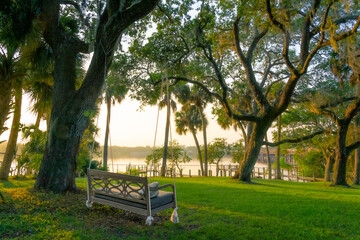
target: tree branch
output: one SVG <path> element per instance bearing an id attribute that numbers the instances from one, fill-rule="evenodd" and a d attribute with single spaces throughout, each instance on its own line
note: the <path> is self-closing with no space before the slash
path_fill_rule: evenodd
<path id="1" fill-rule="evenodd" d="M 350 155 L 352 151 L 360 147 L 360 141 L 358 141 L 346 147 L 346 151 L 348 155 Z"/>
<path id="2" fill-rule="evenodd" d="M 301 74 L 305 73 L 306 72 L 310 62 L 313 57 L 317 52 L 319 49 L 323 47 L 331 44 L 330 40 L 324 42 L 325 34 L 325 26 L 327 21 L 328 13 L 332 4 L 333 3 L 330 3 L 327 8 L 325 13 L 323 17 L 322 23 L 320 28 L 321 34 L 320 39 L 318 43 L 310 53 L 305 61 L 305 62 L 300 73 Z M 359 14 L 357 21 L 354 26 L 351 30 L 341 34 L 334 38 L 333 41 L 337 42 L 346 38 L 356 33 L 357 30 L 360 24 L 360 16 Z"/>
<path id="3" fill-rule="evenodd" d="M 164 13 L 164 14 L 168 19 L 170 22 L 170 23 L 174 24 L 174 22 L 171 16 L 161 7 L 159 3 L 158 2 L 157 6 L 162 13 Z"/>
<path id="4" fill-rule="evenodd" d="M 302 31 L 301 43 L 300 60 L 301 64 L 304 64 L 307 57 L 309 53 L 309 48 L 311 36 L 310 32 L 310 28 L 312 21 L 312 20 L 318 9 L 320 5 L 321 0 L 314 0 L 313 6 L 312 7 L 307 14 L 304 21 Z"/>
<path id="5" fill-rule="evenodd" d="M 255 51 L 257 45 L 261 39 L 265 36 L 268 31 L 268 28 L 267 28 L 260 33 L 261 34 L 256 34 L 249 48 L 247 53 L 247 57 L 246 57 L 248 61 L 252 61 L 254 51 Z"/>
<path id="6" fill-rule="evenodd" d="M 318 131 L 306 136 L 294 139 L 285 139 L 278 142 L 273 143 L 265 141 L 264 140 L 263 145 L 274 147 L 278 146 L 285 143 L 296 143 L 311 139 L 316 136 L 324 133 L 325 131 L 326 130 L 321 130 L 319 131 Z"/>
<path id="7" fill-rule="evenodd" d="M 357 114 L 360 110 L 360 97 L 359 97 L 351 103 L 350 104 L 347 108 L 345 112 L 345 116 L 343 117 L 346 119 L 348 119 L 348 121 L 351 121 Z"/>
<path id="8" fill-rule="evenodd" d="M 335 113 L 329 110 L 324 109 L 320 109 L 313 106 L 311 109 L 311 111 L 315 113 L 320 115 L 324 115 L 330 118 L 338 125 L 339 125 L 340 121 L 340 120 Z"/>
<path id="9" fill-rule="evenodd" d="M 358 15 L 349 15 L 338 19 L 332 22 L 335 23 L 337 25 L 344 24 L 342 23 L 347 23 L 348 21 L 352 21 L 352 20 L 356 21 L 358 19 Z M 315 28 L 311 31 L 311 36 L 313 37 L 315 35 L 320 32 L 320 26 L 319 26 Z"/>
<path id="10" fill-rule="evenodd" d="M 239 57 L 242 64 L 245 70 L 248 82 L 253 95 L 256 102 L 263 111 L 271 107 L 267 99 L 263 94 L 262 90 L 257 81 L 251 65 L 253 55 L 253 51 L 255 50 L 257 44 L 260 40 L 267 33 L 267 29 L 261 33 L 256 35 L 252 42 L 251 46 L 248 51 L 248 55 L 246 58 L 243 52 L 240 45 L 239 32 L 239 25 L 240 17 L 238 16 L 235 20 L 233 24 L 233 31 L 235 43 L 236 52 Z"/>
<path id="11" fill-rule="evenodd" d="M 223 98 L 220 94 L 210 91 L 203 83 L 196 81 L 184 77 L 180 77 L 172 76 L 168 78 L 171 79 L 178 81 L 184 81 L 190 83 L 195 84 L 205 91 L 210 97 L 213 97 L 217 99 L 223 106 L 225 110 L 229 117 L 235 120 L 242 121 L 250 121 L 255 122 L 259 119 L 255 116 L 244 113 L 246 112 L 241 112 L 241 115 L 237 114 L 234 113 L 231 108 L 226 98 L 224 100 Z"/>
<path id="12" fill-rule="evenodd" d="M 291 73 L 292 74 L 296 76 L 298 75 L 298 72 L 293 65 L 290 60 L 289 55 L 289 48 L 291 40 L 290 35 L 290 34 L 285 27 L 285 25 L 276 20 L 272 13 L 271 4 L 270 5 L 270 0 L 266 0 L 266 8 L 269 20 L 278 28 L 283 32 L 284 36 L 284 43 L 282 55 L 286 65 Z"/>

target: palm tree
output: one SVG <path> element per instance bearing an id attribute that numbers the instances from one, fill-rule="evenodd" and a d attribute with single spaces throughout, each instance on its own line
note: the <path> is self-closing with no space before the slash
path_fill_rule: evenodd
<path id="1" fill-rule="evenodd" d="M 107 115 L 106 126 L 104 144 L 103 159 L 103 163 L 104 169 L 107 169 L 108 151 L 108 147 L 110 128 L 111 110 L 111 106 L 116 104 L 116 102 L 120 104 L 123 101 L 128 90 L 129 89 L 125 87 L 127 86 L 122 85 L 118 87 L 113 86 L 115 85 L 108 84 L 108 79 L 106 83 L 105 94 L 105 98 L 104 98 L 107 108 Z"/>
<path id="2" fill-rule="evenodd" d="M 173 93 L 169 90 L 168 92 L 160 102 L 159 105 L 160 108 L 164 108 L 166 106 L 167 113 L 166 120 L 165 131 L 164 146 L 163 159 L 161 171 L 161 176 L 164 177 L 165 177 L 166 171 L 166 166 L 168 147 L 169 137 L 170 125 L 170 121 L 171 111 L 172 109 L 175 113 L 177 107 L 175 101 L 171 100 L 171 93 Z"/>
<path id="3" fill-rule="evenodd" d="M 211 102 L 211 99 L 203 90 L 196 86 L 195 86 L 191 89 L 191 93 L 188 101 L 193 104 L 196 108 L 198 112 L 201 119 L 202 128 L 203 132 L 204 150 L 204 163 L 205 167 L 204 172 L 205 170 L 205 176 L 208 176 L 208 164 L 207 143 L 207 134 L 206 130 L 207 128 L 208 122 L 205 115 L 204 110 L 205 109 L 208 102 Z"/>
<path id="4" fill-rule="evenodd" d="M 167 107 L 167 113 L 165 131 L 164 147 L 163 158 L 161 173 L 161 176 L 165 177 L 166 171 L 166 164 L 168 153 L 167 155 L 168 149 L 169 136 L 171 111 L 172 109 L 174 113 L 175 112 L 177 108 L 176 103 L 175 101 L 171 99 L 171 95 L 173 94 L 177 99 L 179 103 L 184 104 L 188 101 L 190 94 L 190 89 L 187 84 L 181 83 L 180 83 L 175 86 L 171 88 L 166 89 L 167 93 L 161 101 L 160 100 L 159 106 L 160 108 Z"/>
<path id="5" fill-rule="evenodd" d="M 24 90 L 29 94 L 31 102 L 33 103 L 30 109 L 35 115 L 36 113 L 36 117 L 35 128 L 39 128 L 40 123 L 41 119 L 45 119 L 48 124 L 50 120 L 50 119 L 52 99 L 52 95 L 53 89 L 52 83 L 38 79 L 29 84 L 26 84 L 29 86 Z"/>
<path id="6" fill-rule="evenodd" d="M 104 169 L 107 169 L 108 155 L 108 146 L 110 130 L 111 106 L 116 104 L 116 102 L 120 104 L 124 100 L 127 93 L 129 89 L 128 86 L 129 85 L 127 80 L 129 71 L 131 68 L 131 63 L 126 55 L 119 55 L 121 54 L 115 56 L 112 64 L 110 68 L 110 71 L 106 79 L 104 93 L 105 91 L 104 101 L 107 107 L 107 115 L 105 135 L 104 144 L 103 159 L 103 163 Z"/>
<path id="7" fill-rule="evenodd" d="M 30 75 L 29 80 L 24 88 L 25 92 L 29 94 L 33 106 L 29 109 L 37 116 L 36 119 L 35 125 L 38 129 L 41 119 L 45 119 L 47 121 L 47 125 L 49 125 L 51 111 L 54 81 L 53 74 L 54 67 L 53 62 L 53 55 L 51 50 L 49 46 L 42 40 L 38 40 L 37 42 L 32 44 L 32 47 L 25 48 L 25 53 L 30 62 Z"/>
<path id="8" fill-rule="evenodd" d="M 182 111 L 176 112 L 175 116 L 176 128 L 176 132 L 181 135 L 185 135 L 189 130 L 193 136 L 198 152 L 200 162 L 200 166 L 202 174 L 203 176 L 204 174 L 204 170 L 202 157 L 200 145 L 196 136 L 196 132 L 202 128 L 202 120 L 199 112 L 196 107 L 196 106 L 188 104 L 186 104 L 182 106 L 181 110 Z"/>
<path id="9" fill-rule="evenodd" d="M 16 149 L 18 134 L 20 127 L 21 110 L 22 100 L 22 81 L 16 81 L 18 82 L 14 84 L 14 91 L 15 99 L 14 108 L 13 119 L 10 133 L 9 138 L 3 160 L 0 170 L 0 179 L 8 181 L 8 177 L 13 159 L 16 154 Z"/>
<path id="10" fill-rule="evenodd" d="M 14 81 L 24 75 L 24 73 L 19 62 L 19 57 L 16 58 L 17 48 L 0 45 L 0 136 L 6 129 L 4 126 L 5 122 L 8 118 L 9 113 L 11 106 L 12 92 L 14 85 Z"/>
<path id="11" fill-rule="evenodd" d="M 0 92 L 0 135 L 5 130 L 4 125 L 11 107 L 11 99 L 14 94 L 14 107 L 13 120 L 10 133 L 3 160 L 0 169 L 0 180 L 8 180 L 8 175 L 10 171 L 11 164 L 14 158 L 16 151 L 17 138 L 20 127 L 22 92 L 22 79 L 26 74 L 24 65 L 21 61 L 22 55 L 17 48 L 3 46 L 1 49 L 0 58 L 0 85 L 1 83 Z"/>

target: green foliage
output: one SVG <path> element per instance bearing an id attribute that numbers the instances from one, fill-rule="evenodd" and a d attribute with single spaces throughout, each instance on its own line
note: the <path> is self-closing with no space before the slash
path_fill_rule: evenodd
<path id="1" fill-rule="evenodd" d="M 36 0 L 25 0 L 17 1 L 7 0 L 3 0 L 0 6 L 0 42 L 9 45 L 16 45 L 25 40 L 27 34 L 31 32 L 34 26 L 33 24 L 33 20 L 40 9 L 40 1 Z"/>
<path id="2" fill-rule="evenodd" d="M 21 156 L 17 158 L 18 166 L 17 164 L 18 174 L 20 169 L 25 169 L 29 173 L 33 172 L 36 176 L 38 173 L 43 155 L 45 149 L 46 139 L 46 132 L 44 132 L 32 125 L 27 127 L 22 128 L 23 138 L 28 142 L 24 146 L 22 150 Z"/>
<path id="3" fill-rule="evenodd" d="M 188 155 L 184 147 L 179 144 L 176 140 L 173 140 L 173 141 L 169 143 L 167 154 L 167 160 L 169 161 L 171 168 L 175 168 L 176 167 L 179 171 L 180 173 L 182 170 L 180 164 L 185 164 L 191 161 L 191 159 Z M 145 161 L 147 165 L 151 165 L 151 163 L 155 169 L 159 164 L 160 159 L 162 159 L 164 151 L 164 147 L 157 147 L 151 154 L 147 155 L 146 160 L 147 161 Z"/>
<path id="4" fill-rule="evenodd" d="M 281 156 L 279 160 L 280 164 L 280 168 L 283 169 L 291 170 L 295 167 L 293 165 L 286 163 L 284 158 L 282 157 Z M 276 170 L 277 165 L 276 161 L 272 164 L 272 168 L 275 168 Z"/>
<path id="5" fill-rule="evenodd" d="M 84 132 L 82 140 L 81 140 L 79 152 L 77 160 L 77 171 L 80 175 L 84 175 L 86 174 L 90 159 L 92 160 L 91 163 L 91 169 L 101 169 L 107 171 L 107 169 L 103 169 L 102 165 L 100 162 L 96 161 L 93 160 L 94 156 L 99 156 L 100 154 L 100 146 L 98 142 L 94 140 L 94 135 L 98 130 L 94 123 L 95 122 L 91 122 L 88 128 Z"/>
<path id="6" fill-rule="evenodd" d="M 236 142 L 231 146 L 231 148 L 230 152 L 233 158 L 232 157 L 232 162 L 236 163 L 240 163 L 243 160 L 245 152 L 245 146 L 243 144 L 242 140 L 240 140 Z"/>
<path id="7" fill-rule="evenodd" d="M 18 164 L 18 169 L 25 169 L 28 173 L 33 171 L 36 176 L 38 173 L 43 156 L 45 148 L 46 140 L 46 132 L 43 132 L 33 125 L 26 127 L 22 128 L 23 137 L 27 142 L 24 146 L 22 150 L 21 156 L 17 158 Z M 81 142 L 80 147 L 79 153 L 77 161 L 77 172 L 82 175 L 86 174 L 87 169 L 92 153 L 94 157 L 95 156 L 100 154 L 100 147 L 98 142 L 93 142 L 94 131 L 97 131 L 93 123 L 88 128 L 85 132 Z M 102 169 L 101 163 L 93 160 L 91 163 L 91 169 Z M 94 149 L 92 151 L 93 145 Z"/>
<path id="8" fill-rule="evenodd" d="M 163 152 L 164 150 L 162 146 L 162 148 L 156 147 L 158 148 L 153 149 L 152 153 L 147 155 L 146 158 L 145 162 L 147 166 L 153 165 L 153 168 L 157 168 L 159 166 L 160 158 L 161 160 L 163 156 Z"/>
<path id="9" fill-rule="evenodd" d="M 302 173 L 303 172 L 305 176 L 312 177 L 312 176 L 319 177 L 324 177 L 324 170 L 325 160 L 321 152 L 315 151 L 316 150 L 305 151 L 301 150 L 301 152 L 297 150 L 295 156 L 294 154 L 294 159 L 299 167 L 299 171 Z"/>
<path id="10" fill-rule="evenodd" d="M 215 138 L 213 141 L 208 144 L 208 158 L 209 164 L 217 164 L 221 161 L 224 156 L 230 153 L 230 145 L 228 144 L 227 143 L 225 138 Z"/>

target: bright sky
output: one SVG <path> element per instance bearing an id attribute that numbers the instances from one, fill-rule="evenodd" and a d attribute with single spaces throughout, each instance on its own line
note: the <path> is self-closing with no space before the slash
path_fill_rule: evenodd
<path id="1" fill-rule="evenodd" d="M 153 146 L 155 132 L 157 113 L 158 110 L 156 106 L 152 107 L 144 107 L 144 111 L 139 111 L 140 103 L 127 98 L 123 102 L 112 107 L 112 113 L 110 129 L 111 133 L 111 143 L 112 145 L 136 147 L 137 146 Z M 236 141 L 241 137 L 241 133 L 233 130 L 222 130 L 217 124 L 215 119 L 212 119 L 211 111 L 210 107 L 206 109 L 206 114 L 209 121 L 209 125 L 207 129 L 208 142 L 209 142 L 218 137 L 225 138 L 231 143 Z M 29 110 L 30 103 L 28 98 L 24 95 L 22 107 L 22 114 L 21 123 L 27 125 L 35 123 L 36 116 L 32 114 Z M 173 136 L 181 145 L 194 146 L 195 144 L 192 136 L 189 132 L 186 136 L 179 136 L 175 131 L 174 116 L 172 113 L 171 120 L 171 129 Z M 166 110 L 160 111 L 158 130 L 156 145 L 160 146 L 164 143 Z M 105 132 L 106 116 L 106 106 L 102 104 L 98 125 L 101 130 L 96 139 L 103 145 Z M 0 141 L 8 139 L 9 131 L 5 131 L 0 137 Z M 203 144 L 202 132 L 198 132 L 197 136 L 200 144 Z M 12 120 L 12 114 L 6 123 L 6 127 L 10 128 Z M 45 121 L 42 121 L 40 127 L 42 130 L 46 129 Z M 21 136 L 18 141 L 21 142 Z"/>

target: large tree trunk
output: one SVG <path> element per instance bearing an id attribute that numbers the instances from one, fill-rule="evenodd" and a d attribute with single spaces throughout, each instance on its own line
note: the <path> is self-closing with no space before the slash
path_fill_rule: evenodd
<path id="1" fill-rule="evenodd" d="M 278 145 L 276 149 L 276 179 L 281 180 L 281 176 L 280 159 L 280 145 Z M 281 134 L 281 113 L 278 117 L 278 121 L 277 138 L 277 142 L 280 142 Z"/>
<path id="2" fill-rule="evenodd" d="M 268 174 L 268 179 L 272 179 L 272 166 L 270 157 L 269 146 L 266 145 L 267 158 L 268 172 L 269 176 Z M 265 141 L 268 141 L 267 134 L 266 132 L 265 137 Z"/>
<path id="3" fill-rule="evenodd" d="M 244 160 L 241 163 L 239 167 L 239 180 L 242 181 L 247 182 L 251 182 L 251 174 L 254 167 L 258 158 L 259 153 L 263 143 L 264 138 L 267 132 L 267 131 L 271 124 L 271 120 L 270 122 L 268 119 L 265 121 L 260 121 L 256 123 L 254 123 L 254 127 L 252 132 L 250 136 L 248 144 L 245 150 Z"/>
<path id="4" fill-rule="evenodd" d="M 54 53 L 54 87 L 50 125 L 47 138 L 47 142 L 44 155 L 36 182 L 35 187 L 42 188 L 56 192 L 63 192 L 76 189 L 75 181 L 76 161 L 82 136 L 89 122 L 90 113 L 95 110 L 95 104 L 104 83 L 106 74 L 112 62 L 114 52 L 120 36 L 131 24 L 145 16 L 156 6 L 158 0 L 145 0 L 122 9 L 119 2 L 109 1 L 98 21 L 96 32 L 93 57 L 83 82 L 78 90 L 75 89 L 75 71 L 76 57 L 79 52 L 87 53 L 90 46 L 75 37 L 68 34 L 59 21 L 60 17 L 60 6 L 59 1 L 42 0 L 41 15 L 44 39 L 51 47 Z"/>
<path id="5" fill-rule="evenodd" d="M 343 124 L 338 126 L 338 131 L 336 139 L 335 159 L 334 176 L 334 185 L 341 185 L 348 186 L 346 179 L 346 168 L 347 160 L 348 156 L 346 148 L 346 137 L 348 126 L 348 125 Z"/>
<path id="6" fill-rule="evenodd" d="M 167 155 L 168 147 L 169 134 L 170 126 L 170 117 L 171 113 L 170 100 L 170 92 L 167 97 L 167 114 L 165 131 L 164 148 L 162 165 L 161 172 L 161 176 L 165 178 L 166 170 Z"/>
<path id="7" fill-rule="evenodd" d="M 20 126 L 21 113 L 22 97 L 22 87 L 20 82 L 15 88 L 15 102 L 13 118 L 10 134 L 5 153 L 2 164 L 0 170 L 0 179 L 3 180 L 8 180 L 8 177 L 13 159 L 16 154 L 16 149 L 18 134 Z"/>
<path id="8" fill-rule="evenodd" d="M 354 179 L 353 184 L 355 185 L 359 185 L 360 183 L 360 148 L 359 148 L 355 150 L 355 154 L 354 171 Z"/>
<path id="9" fill-rule="evenodd" d="M 76 76 L 75 69 L 77 53 L 65 42 L 65 43 L 55 50 L 54 87 L 50 125 L 47 142 L 44 155 L 36 182 L 34 187 L 48 189 L 57 192 L 72 191 L 76 189 L 75 179 L 76 171 L 76 164 L 81 138 L 88 124 L 88 117 L 84 116 L 84 111 L 83 104 L 87 99 L 80 100 L 76 98 L 75 82 Z M 89 92 L 88 95 L 97 94 L 96 92 Z"/>
<path id="10" fill-rule="evenodd" d="M 331 154 L 330 156 L 326 157 L 325 172 L 325 176 L 324 181 L 326 182 L 330 182 L 331 180 L 331 175 L 334 162 L 334 160 Z"/>
<path id="11" fill-rule="evenodd" d="M 105 99 L 107 107 L 107 117 L 106 126 L 104 143 L 103 156 L 103 166 L 107 171 L 108 153 L 108 146 L 109 132 L 111 113 L 111 95 L 110 97 L 108 93 L 106 93 Z"/>
<path id="12" fill-rule="evenodd" d="M 353 184 L 355 185 L 359 185 L 360 183 L 360 148 L 358 148 L 355 150 L 354 165 L 354 177 Z M 356 129 L 359 129 L 360 125 L 360 116 L 358 116 L 354 118 L 354 124 Z M 357 133 L 356 136 L 358 140 L 360 135 L 360 134 Z"/>
<path id="13" fill-rule="evenodd" d="M 192 127 L 190 127 L 190 130 L 193 136 L 198 152 L 200 164 L 201 172 L 202 176 L 204 176 L 203 160 L 202 159 L 201 149 L 197 138 L 196 135 L 195 129 Z"/>

